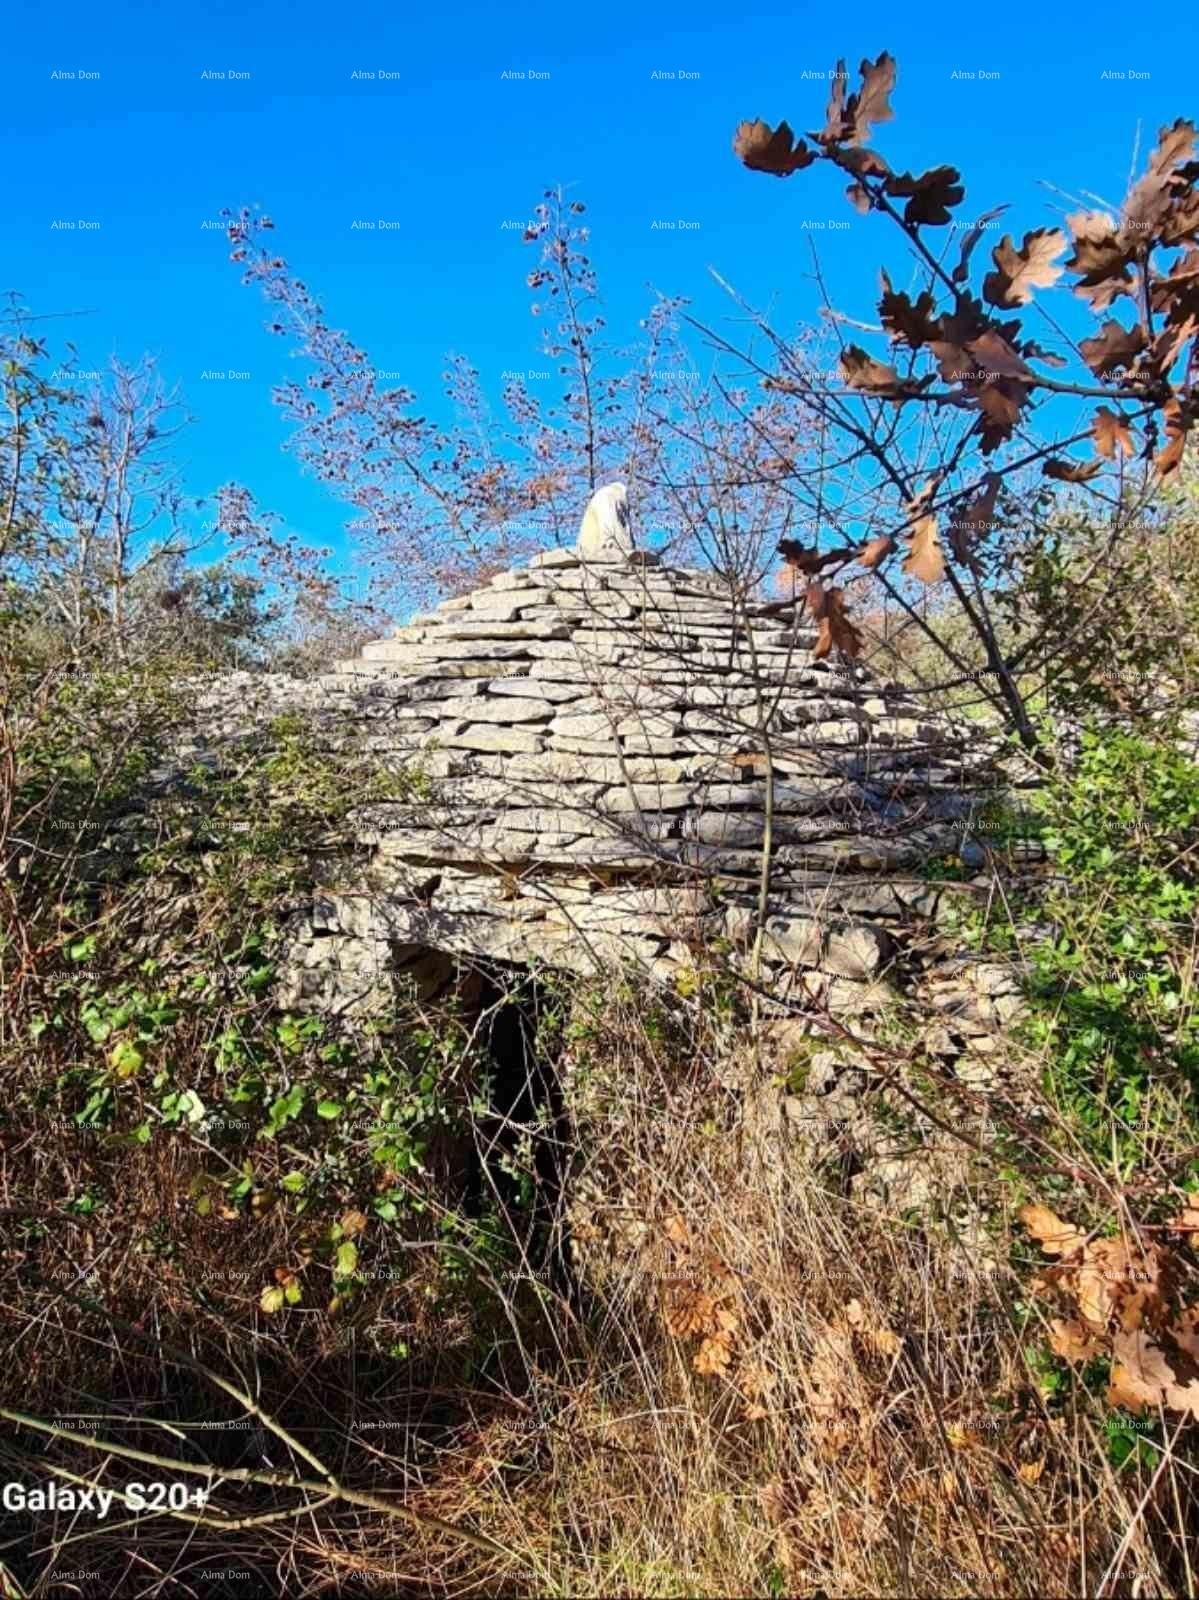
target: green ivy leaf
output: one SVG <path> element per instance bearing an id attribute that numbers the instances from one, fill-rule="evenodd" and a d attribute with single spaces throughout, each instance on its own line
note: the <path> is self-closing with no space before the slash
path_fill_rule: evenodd
<path id="1" fill-rule="evenodd" d="M 190 1089 L 184 1091 L 179 1095 L 178 1106 L 181 1113 L 190 1123 L 195 1124 L 203 1121 L 206 1114 L 206 1108 L 203 1102 L 195 1091 Z"/>
<path id="2" fill-rule="evenodd" d="M 109 1064 L 119 1078 L 130 1078 L 144 1065 L 144 1056 L 130 1040 L 122 1040 L 115 1045 L 109 1055 Z"/>
<path id="3" fill-rule="evenodd" d="M 306 1090 L 300 1085 L 294 1085 L 288 1093 L 277 1098 L 270 1107 L 269 1119 L 263 1130 L 265 1137 L 273 1137 L 285 1126 L 299 1116 L 304 1104 Z"/>

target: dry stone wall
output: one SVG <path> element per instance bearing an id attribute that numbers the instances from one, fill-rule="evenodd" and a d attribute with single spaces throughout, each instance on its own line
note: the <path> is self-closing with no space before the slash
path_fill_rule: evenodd
<path id="1" fill-rule="evenodd" d="M 754 943 L 764 848 L 770 851 L 769 900 L 759 955 L 770 969 L 808 987 L 870 983 L 892 958 L 891 929 L 912 913 L 932 915 L 944 890 L 926 880 L 925 863 L 961 846 L 961 821 L 982 781 L 968 732 L 929 715 L 855 665 L 812 659 L 813 632 L 773 605 L 735 603 L 726 584 L 710 574 L 661 565 L 647 552 L 554 550 L 411 622 L 312 684 L 245 677 L 214 690 L 207 715 L 228 733 L 285 706 L 307 706 L 331 746 L 371 751 L 384 763 L 418 765 L 430 778 L 429 796 L 418 803 L 364 806 L 356 821 L 367 864 L 354 878 L 332 883 L 297 929 L 289 1002 L 367 1009 L 381 1002 L 398 972 L 430 990 L 446 979 L 452 956 L 551 966 L 589 973 L 630 961 L 666 981 L 719 940 L 741 961 Z"/>

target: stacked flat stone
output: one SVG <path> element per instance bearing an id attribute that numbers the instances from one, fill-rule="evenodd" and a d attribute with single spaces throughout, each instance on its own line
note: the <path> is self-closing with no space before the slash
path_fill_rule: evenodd
<path id="1" fill-rule="evenodd" d="M 630 961 L 669 981 L 718 940 L 740 961 L 755 939 L 764 846 L 770 845 L 769 912 L 758 954 L 770 967 L 865 982 L 891 958 L 887 928 L 913 911 L 930 912 L 940 891 L 921 872 L 929 858 L 957 850 L 973 777 L 960 732 L 916 710 L 903 692 L 878 686 L 860 666 L 812 659 L 814 633 L 772 604 L 734 602 L 727 584 L 711 574 L 663 566 L 647 551 L 585 557 L 576 550 L 554 550 L 372 643 L 330 676 L 289 694 L 317 710 L 330 743 L 375 751 L 381 761 L 418 767 L 432 779 L 428 799 L 361 808 L 356 831 L 370 861 L 360 879 L 332 884 L 297 934 L 295 1001 L 373 1006 L 398 970 L 436 988 L 456 956 L 590 972 Z"/>

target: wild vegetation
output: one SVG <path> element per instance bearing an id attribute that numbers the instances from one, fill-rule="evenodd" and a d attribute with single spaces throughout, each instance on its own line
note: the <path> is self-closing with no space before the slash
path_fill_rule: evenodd
<path id="1" fill-rule="evenodd" d="M 936 241 L 965 199 L 956 169 L 896 175 L 868 139 L 891 114 L 894 62 L 881 55 L 851 95 L 842 71 L 819 133 L 743 123 L 735 150 L 749 168 L 786 178 L 822 163 L 849 177 L 851 203 L 896 227 L 916 276 L 877 306 L 886 361 L 847 341 L 838 308 L 796 342 L 754 317 L 759 343 L 738 352 L 671 300 L 652 307 L 636 351 L 608 349 L 579 205 L 549 192 L 527 241 L 561 393 L 548 405 L 511 386 L 496 428 L 469 363 L 450 366 L 454 424 L 430 423 L 407 389 L 388 389 L 271 246 L 263 214 L 230 214 L 231 250 L 308 366 L 307 382 L 279 392 L 300 461 L 343 495 L 378 584 L 369 608 L 343 604 L 330 569 L 230 484 L 202 508 L 185 505 L 168 448 L 179 411 L 147 366 L 118 367 L 93 396 L 50 379 L 58 355 L 16 304 L 0 338 L 0 1069 L 0 1304 L 10 1356 L 0 1388 L 0 1476 L 118 1495 L 104 1520 L 10 1508 L 0 1530 L 0 1586 L 40 1594 L 70 1571 L 75 1592 L 619 1595 L 1166 1595 L 1195 1593 L 1199 1396 L 1199 768 L 1195 763 L 1199 547 L 1192 466 L 1199 232 L 1191 124 L 1165 128 L 1118 217 L 1089 212 L 984 249 L 984 217 L 947 254 Z M 773 1010 L 710 948 L 669 991 L 633 971 L 598 980 L 468 970 L 451 1002 L 403 992 L 372 1021 L 281 1006 L 277 988 L 290 920 L 352 849 L 351 812 L 378 799 L 432 804 L 436 779 L 328 745 L 299 714 L 225 749 L 194 745 L 198 697 L 215 672 L 317 671 L 417 597 L 454 593 L 537 548 L 571 539 L 588 493 L 618 473 L 629 482 L 638 524 L 728 581 L 819 624 L 821 654 L 857 658 L 1009 741 L 1011 787 L 931 878 L 965 886 L 957 912 L 913 927 L 883 1013 L 868 1023 L 794 1000 Z M 960 955 L 1013 975 L 1018 995 L 979 1072 L 961 1071 L 936 1044 L 923 974 Z M 1043 350 L 1018 323 L 1058 285 L 1068 246 L 1075 299 L 1105 319 L 1098 332 Z M 829 1073 L 858 1087 L 812 1128 L 793 1121 Z M 140 1508 L 131 1486 L 156 1479 L 195 1485 L 187 1504 Z"/>

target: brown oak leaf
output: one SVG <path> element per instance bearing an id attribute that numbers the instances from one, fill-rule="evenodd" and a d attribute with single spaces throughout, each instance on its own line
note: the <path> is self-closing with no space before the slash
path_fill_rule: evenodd
<path id="1" fill-rule="evenodd" d="M 847 387 L 882 396 L 893 395 L 903 392 L 903 382 L 894 367 L 880 362 L 856 345 L 847 345 L 841 353 L 840 368 Z"/>
<path id="2" fill-rule="evenodd" d="M 834 647 L 850 658 L 857 658 L 861 648 L 861 637 L 855 626 L 849 621 L 844 602 L 844 590 L 835 586 L 825 592 L 817 640 L 811 653 L 814 659 L 825 659 Z"/>
<path id="3" fill-rule="evenodd" d="M 985 379 L 1003 377 L 1029 381 L 1035 380 L 1035 375 L 1015 349 L 995 331 L 989 330 L 978 338 L 968 343 L 967 348 Z"/>
<path id="4" fill-rule="evenodd" d="M 1180 1412 L 1187 1412 L 1199 1421 L 1199 1364 L 1166 1333 L 1151 1332 L 1143 1328 L 1117 1331 L 1113 1340 L 1113 1361 L 1108 1392 L 1108 1402 L 1136 1412 L 1161 1406 Z"/>
<path id="5" fill-rule="evenodd" d="M 1017 1215 L 1025 1227 L 1040 1244 L 1045 1254 L 1056 1256 L 1069 1256 L 1086 1245 L 1086 1235 L 1058 1217 L 1052 1210 L 1037 1201 L 1023 1206 Z"/>
<path id="6" fill-rule="evenodd" d="M 733 139 L 733 150 L 747 168 L 785 177 L 812 164 L 817 158 L 816 152 L 808 147 L 802 139 L 796 140 L 787 122 L 783 121 L 773 130 L 764 120 L 744 121 L 739 124 Z"/>
<path id="7" fill-rule="evenodd" d="M 964 197 L 965 191 L 961 184 L 959 171 L 951 166 L 941 166 L 929 170 L 918 176 L 908 173 L 889 177 L 884 186 L 886 193 L 895 198 L 907 198 L 903 219 L 908 223 L 942 225 L 951 222 L 950 208 L 960 203 Z"/>
<path id="8" fill-rule="evenodd" d="M 1115 223 L 1107 213 L 1099 211 L 1073 213 L 1066 220 L 1070 229 L 1074 251 L 1066 264 L 1068 270 L 1089 274 L 1106 274 L 1119 268 L 1128 260 L 1128 253 L 1118 240 Z"/>
<path id="9" fill-rule="evenodd" d="M 935 301 L 931 292 L 922 291 L 914 303 L 906 292 L 896 292 L 885 269 L 881 274 L 883 293 L 879 302 L 880 320 L 894 342 L 902 342 L 913 348 L 918 348 L 936 338 L 939 330 L 939 319 L 933 316 Z"/>
<path id="10" fill-rule="evenodd" d="M 1164 246 L 1176 246 L 1199 235 L 1199 193 L 1193 188 L 1188 188 L 1174 197 L 1160 228 L 1160 239 Z"/>
<path id="11" fill-rule="evenodd" d="M 713 1297 L 693 1284 L 687 1283 L 680 1285 L 675 1285 L 664 1314 L 668 1330 L 677 1337 L 686 1337 L 692 1335 L 706 1335 L 717 1326 L 715 1319 L 718 1304 Z"/>
<path id="12" fill-rule="evenodd" d="M 1168 174 L 1177 166 L 1188 160 L 1195 146 L 1196 128 L 1193 122 L 1179 118 L 1170 126 L 1159 129 L 1157 144 L 1149 160 L 1149 172 L 1156 174 Z"/>
<path id="13" fill-rule="evenodd" d="M 1050 1346 L 1060 1358 L 1073 1362 L 1088 1361 L 1101 1352 L 1104 1344 L 1100 1336 L 1075 1319 L 1064 1319 L 1053 1318 L 1050 1324 Z"/>
<path id="14" fill-rule="evenodd" d="M 1076 483 L 1089 481 L 1102 471 L 1102 462 L 1095 460 L 1080 463 L 1058 458 L 1051 458 L 1043 464 L 1042 470 L 1045 477 L 1056 480 Z"/>
<path id="15" fill-rule="evenodd" d="M 1090 370 L 1102 379 L 1118 371 L 1129 374 L 1131 365 L 1145 348 L 1144 335 L 1138 327 L 1126 329 L 1112 318 L 1103 323 L 1098 335 L 1080 342 L 1079 349 Z"/>
<path id="16" fill-rule="evenodd" d="M 1082 1259 L 1064 1280 L 1073 1293 L 1084 1325 L 1100 1330 L 1106 1329 L 1114 1313 L 1128 1293 L 1132 1272 L 1130 1251 L 1122 1238 L 1100 1238 L 1089 1243 L 1084 1249 Z M 1140 1319 L 1139 1314 L 1131 1319 L 1133 1325 L 1139 1325 Z"/>
<path id="17" fill-rule="evenodd" d="M 1057 229 L 1040 228 L 1026 233 L 1019 249 L 1015 247 L 1010 236 L 1005 235 L 991 255 L 997 269 L 985 277 L 982 292 L 988 303 L 1006 309 L 1029 303 L 1035 288 L 1053 286 L 1065 268 L 1055 264 L 1055 259 L 1066 246 L 1065 236 Z"/>
<path id="18" fill-rule="evenodd" d="M 1169 322 L 1178 324 L 1199 313 L 1199 248 L 1191 247 L 1175 261 L 1167 275 L 1152 280 L 1150 293 L 1152 310 L 1167 312 Z"/>
<path id="19" fill-rule="evenodd" d="M 845 136 L 843 132 L 844 114 L 848 77 L 845 60 L 839 59 L 832 74 L 829 98 L 826 106 L 825 123 L 821 136 L 822 140 L 829 143 L 838 142 Z"/>
<path id="20" fill-rule="evenodd" d="M 1100 406 L 1096 411 L 1092 425 L 1092 432 L 1098 453 L 1107 460 L 1114 459 L 1118 447 L 1126 457 L 1134 455 L 1134 444 L 1128 421 L 1120 414 L 1112 411 L 1106 407 Z"/>
<path id="21" fill-rule="evenodd" d="M 1083 275 L 1074 286 L 1075 292 L 1089 301 L 1093 310 L 1106 309 L 1117 296 L 1131 293 L 1133 280 L 1128 270 L 1128 264 L 1135 248 L 1119 239 L 1113 220 L 1105 213 L 1096 211 L 1075 213 L 1067 219 L 1075 249 L 1066 264 L 1067 269 Z"/>
<path id="22" fill-rule="evenodd" d="M 929 349 L 937 360 L 941 376 L 945 381 L 977 386 L 985 378 L 970 347 L 990 333 L 996 336 L 1013 350 L 1019 330 L 1018 320 L 1003 324 L 991 322 L 983 311 L 981 303 L 965 297 L 953 314 L 945 314 L 939 319 L 938 338 L 929 342 Z"/>
<path id="23" fill-rule="evenodd" d="M 858 1299 L 854 1298 L 847 1302 L 844 1309 L 845 1322 L 879 1353 L 888 1356 L 896 1354 L 902 1347 L 902 1339 L 874 1314 L 866 1309 Z"/>
<path id="24" fill-rule="evenodd" d="M 670 1243 L 681 1249 L 689 1249 L 692 1241 L 689 1228 L 684 1218 L 678 1214 L 670 1214 L 663 1223 L 663 1232 Z"/>
<path id="25" fill-rule="evenodd" d="M 894 59 L 885 50 L 874 63 L 866 59 L 860 63 L 861 83 L 859 90 L 845 98 L 845 69 L 843 61 L 839 61 L 828 106 L 823 137 L 826 142 L 862 145 L 868 142 L 873 124 L 891 121 L 894 114 L 887 98 L 895 85 L 896 67 Z"/>
<path id="26" fill-rule="evenodd" d="M 1173 198 L 1167 177 L 1162 174 L 1149 173 L 1134 184 L 1126 196 L 1122 206 L 1118 238 L 1121 245 L 1130 252 L 1137 252 L 1147 249 L 1159 233 L 1169 211 Z"/>
<path id="27" fill-rule="evenodd" d="M 1046 365 L 1056 368 L 1062 368 L 1068 365 L 1067 359 L 1056 352 L 1047 350 L 1031 339 L 1022 343 L 1021 352 L 1027 359 L 1039 361 Z"/>
<path id="28" fill-rule="evenodd" d="M 812 1331 L 812 1353 L 809 1362 L 799 1370 L 807 1394 L 808 1408 L 815 1420 L 827 1426 L 849 1422 L 852 1405 L 852 1378 L 856 1368 L 851 1333 L 845 1323 L 821 1323 Z M 850 1442 L 848 1433 L 844 1442 Z"/>
<path id="29" fill-rule="evenodd" d="M 744 1362 L 738 1373 L 738 1386 L 743 1396 L 752 1401 L 760 1400 L 771 1392 L 777 1385 L 777 1377 L 758 1360 Z"/>
<path id="30" fill-rule="evenodd" d="M 836 153 L 837 164 L 859 176 L 886 176 L 890 174 L 890 168 L 884 157 L 879 152 L 860 146 L 848 146 Z"/>
<path id="31" fill-rule="evenodd" d="M 936 584 L 944 577 L 945 569 L 944 556 L 937 538 L 937 522 L 934 516 L 926 514 L 916 519 L 911 527 L 909 552 L 902 564 L 904 572 L 928 586 Z"/>
<path id="32" fill-rule="evenodd" d="M 947 339 L 937 339 L 929 342 L 929 349 L 937 360 L 939 373 L 943 380 L 950 383 L 977 382 L 978 372 L 976 363 L 965 347 Z"/>
<path id="33" fill-rule="evenodd" d="M 701 1375 L 714 1376 L 724 1376 L 727 1372 L 732 1356 L 731 1340 L 728 1335 L 718 1333 L 704 1337 L 700 1348 L 693 1358 L 693 1369 Z"/>
<path id="34" fill-rule="evenodd" d="M 925 515 L 932 506 L 944 475 L 943 471 L 937 470 L 927 478 L 922 486 L 904 505 L 910 519 Z"/>
<path id="35" fill-rule="evenodd" d="M 1027 386 L 1009 379 L 1000 379 L 984 385 L 977 391 L 977 403 L 983 415 L 979 424 L 983 454 L 989 454 L 1011 436 L 1028 393 Z"/>
<path id="36" fill-rule="evenodd" d="M 845 192 L 846 196 L 857 211 L 863 215 L 869 212 L 873 203 L 870 195 L 866 188 L 856 180 L 847 186 Z"/>
<path id="37" fill-rule="evenodd" d="M 846 117 L 852 121 L 854 143 L 861 145 L 869 140 L 873 124 L 891 121 L 894 114 L 889 102 L 889 95 L 896 82 L 896 62 L 885 50 L 874 63 L 864 58 L 860 64 L 861 86 L 857 93 L 850 96 L 846 106 Z"/>
<path id="38" fill-rule="evenodd" d="M 1179 468 L 1184 454 L 1189 424 L 1178 399 L 1171 399 L 1162 409 L 1162 418 L 1166 434 L 1167 442 L 1154 459 L 1156 470 L 1162 479 L 1169 477 Z"/>
<path id="39" fill-rule="evenodd" d="M 894 539 L 884 535 L 875 538 L 867 542 L 858 553 L 859 563 L 872 571 L 896 548 Z"/>

